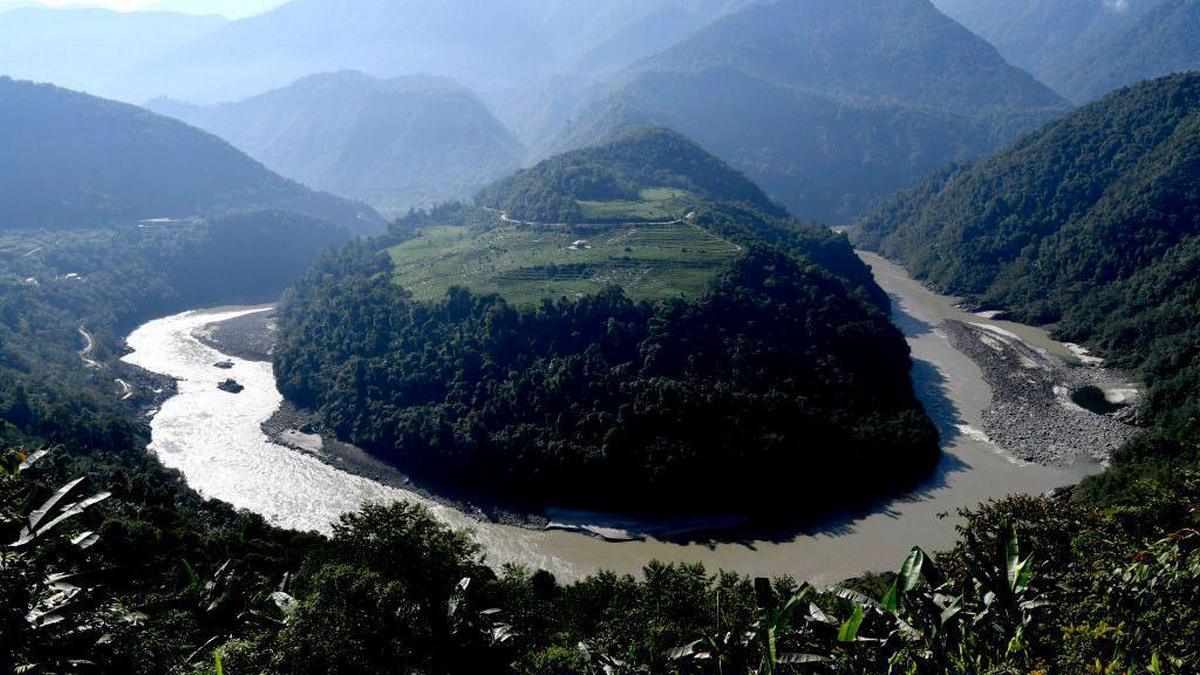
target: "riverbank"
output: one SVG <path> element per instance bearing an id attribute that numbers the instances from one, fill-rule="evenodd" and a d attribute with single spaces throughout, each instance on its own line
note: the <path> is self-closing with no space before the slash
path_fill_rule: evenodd
<path id="1" fill-rule="evenodd" d="M 1072 466 L 1079 462 L 1106 463 L 1113 452 L 1139 430 L 1132 424 L 1137 408 L 1137 387 L 1126 373 L 1101 367 L 1096 361 L 1073 367 L 1058 358 L 1032 348 L 1013 333 L 987 324 L 947 320 L 940 326 L 954 347 L 968 356 L 981 368 L 985 380 L 992 390 L 992 402 L 982 413 L 983 431 L 992 442 L 1019 459 L 1049 466 Z M 1076 403 L 1079 393 L 1094 389 L 1111 402 L 1112 412 L 1108 414 L 1093 412 Z"/>
<path id="2" fill-rule="evenodd" d="M 267 310 L 249 314 L 224 321 L 206 324 L 195 332 L 195 337 L 207 346 L 229 356 L 249 361 L 270 362 L 278 331 L 275 308 L 269 305 L 256 308 Z"/>
<path id="3" fill-rule="evenodd" d="M 1096 467 L 1045 467 L 1018 461 L 982 438 L 982 413 L 992 400 L 980 367 L 951 345 L 945 333 L 935 328 L 948 318 L 971 320 L 950 299 L 931 292 L 892 264 L 864 256 L 893 300 L 893 320 L 906 335 L 914 359 L 913 380 L 919 396 L 942 433 L 943 459 L 929 479 L 906 495 L 856 511 L 778 531 L 758 531 L 735 527 L 707 534 L 671 537 L 657 532 L 632 540 L 599 538 L 624 536 L 624 530 L 580 532 L 587 527 L 597 528 L 595 514 L 555 513 L 547 530 L 483 522 L 418 494 L 409 485 L 402 489 L 354 475 L 314 456 L 270 441 L 262 427 L 283 405 L 269 364 L 230 357 L 197 340 L 193 332 L 209 324 L 243 315 L 247 312 L 198 310 L 150 322 L 129 335 L 130 363 L 178 380 L 179 390 L 151 420 L 154 452 L 202 494 L 260 514 L 277 526 L 328 531 L 341 515 L 366 503 L 401 499 L 425 505 L 451 527 L 470 529 L 493 567 L 516 563 L 532 569 L 546 569 L 567 582 L 601 570 L 638 575 L 649 561 L 692 563 L 752 576 L 789 576 L 818 585 L 837 582 L 857 572 L 879 572 L 895 568 L 914 545 L 935 551 L 956 542 L 957 511 L 1013 494 L 1044 494 L 1076 483 Z M 1069 350 L 1034 328 L 1011 326 L 1039 348 L 1070 355 Z M 232 376 L 248 387 L 237 397 L 216 390 L 217 382 Z M 297 420 L 291 443 L 316 447 Z M 214 367 L 223 360 L 233 363 L 230 371 Z"/>
<path id="4" fill-rule="evenodd" d="M 651 538 L 666 539 L 717 532 L 743 525 L 746 519 L 736 515 L 682 519 L 648 520 L 610 514 L 551 508 L 541 513 L 513 509 L 472 496 L 460 495 L 445 487 L 432 488 L 421 484 L 395 466 L 381 460 L 355 445 L 338 440 L 332 432 L 323 428 L 315 414 L 284 400 L 279 407 L 260 427 L 271 442 L 317 459 L 331 467 L 385 486 L 417 494 L 425 499 L 454 510 L 479 523 L 516 527 L 534 531 L 555 530 L 582 534 L 611 542 L 637 541 Z M 277 331 L 274 311 L 265 311 L 207 324 L 194 331 L 193 336 L 204 345 L 229 357 L 258 362 L 269 362 Z M 218 362 L 213 367 L 223 367 L 226 363 Z"/>

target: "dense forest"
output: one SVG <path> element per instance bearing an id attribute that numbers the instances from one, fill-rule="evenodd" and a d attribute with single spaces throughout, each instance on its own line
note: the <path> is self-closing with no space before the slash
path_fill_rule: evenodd
<path id="1" fill-rule="evenodd" d="M 754 580 L 693 565 L 649 564 L 638 578 L 601 573 L 567 585 L 536 569 L 489 569 L 467 533 L 449 531 L 423 510 L 398 504 L 345 517 L 331 537 L 279 531 L 255 516 L 202 500 L 145 452 L 146 429 L 113 394 L 108 377 L 93 376 L 79 360 L 79 321 L 97 332 L 97 358 L 113 368 L 121 324 L 180 306 L 161 274 L 180 258 L 195 258 L 191 239 L 220 252 L 222 236 L 175 227 L 42 235 L 27 232 L 5 235 L 3 344 L 19 357 L 0 367 L 0 415 L 4 418 L 0 475 L 0 540 L 7 545 L 0 555 L 0 671 L 138 673 L 519 673 L 523 675 L 684 674 L 821 672 L 832 673 L 1126 672 L 1189 673 L 1200 659 L 1193 637 L 1200 631 L 1200 544 L 1195 463 L 1133 477 L 1112 470 L 1126 490 L 1084 489 L 1072 502 L 1023 497 L 981 506 L 964 521 L 960 545 L 940 554 L 915 550 L 892 574 L 863 577 L 832 588 L 815 588 L 793 579 Z M 810 473 L 794 475 L 787 494 L 804 494 L 814 486 Z M 189 296 L 178 302 L 220 302 L 231 298 Z M 131 295 L 130 289 L 162 289 L 161 294 Z M 1156 399 L 1151 405 L 1166 413 L 1173 402 Z M 324 262 L 356 260 L 344 251 Z M 47 243 L 45 257 L 27 252 Z M 798 278 L 830 278 L 809 270 Z M 263 252 L 281 243 L 259 240 Z M 234 236 L 229 247 L 249 245 Z"/>
<path id="2" fill-rule="evenodd" d="M 1054 323 L 1061 338 L 1094 346 L 1117 364 L 1138 370 L 1152 386 L 1143 413 L 1171 438 L 1169 455 L 1191 457 L 1200 407 L 1200 315 L 1199 310 L 1200 197 L 1195 178 L 1200 167 L 1200 74 L 1170 76 L 1120 91 L 1027 138 L 976 167 L 953 170 L 900 197 L 862 224 L 859 243 L 902 261 L 914 274 L 941 288 L 971 296 L 982 305 L 1000 307 L 1029 323 Z"/>
<path id="3" fill-rule="evenodd" d="M 851 486 L 865 498 L 914 481 L 930 470 L 938 456 L 936 436 L 907 383 L 908 358 L 904 342 L 880 310 L 857 301 L 838 278 L 777 251 L 755 250 L 745 256 L 698 302 L 631 303 L 617 287 L 584 299 L 547 302 L 534 309 L 516 309 L 500 298 L 454 288 L 443 301 L 431 305 L 409 301 L 388 272 L 388 261 L 367 247 L 356 246 L 316 267 L 293 291 L 283 306 L 275 361 L 281 392 L 299 404 L 316 407 L 331 430 L 410 471 L 445 484 L 541 506 L 548 503 L 637 511 L 747 510 L 763 516 L 787 504 L 789 517 L 843 504 Z M 824 476 L 802 500 L 784 497 L 794 475 Z M 719 479 L 722 497 L 694 488 Z M 880 474 L 857 471 L 860 466 L 883 467 Z M 770 476 L 760 473 L 764 463 L 777 468 Z"/>
<path id="4" fill-rule="evenodd" d="M 0 675 L 87 673 L 131 675 L 898 675 L 1190 675 L 1200 671 L 1200 73 L 1176 75 L 1123 90 L 1024 137 L 990 160 L 964 164 L 1065 110 L 1060 99 L 924 0 L 405 0 L 295 0 L 247 21 L 88 10 L 0 12 L 0 62 L 146 97 L 174 92 L 187 100 L 229 99 L 331 68 L 446 73 L 489 88 L 486 101 L 546 135 L 588 94 L 601 96 L 557 140 L 571 146 L 644 124 L 676 125 L 732 161 L 734 170 L 683 136 L 656 126 L 549 160 L 462 201 L 412 211 L 388 227 L 373 210 L 284 180 L 216 137 L 132 106 L 0 77 Z M 904 338 L 889 322 L 890 301 L 842 234 L 795 218 L 772 198 L 839 221 L 873 209 L 853 230 L 856 244 L 885 253 L 934 287 L 1081 343 L 1148 384 L 1138 420 L 1145 427 L 1100 474 L 1052 495 L 1008 497 L 952 515 L 960 537 L 945 551 L 910 550 L 889 573 L 861 572 L 857 558 L 840 561 L 843 582 L 826 585 L 648 560 L 638 575 L 597 572 L 576 580 L 488 559 L 473 537 L 413 503 L 374 504 L 344 516 L 325 534 L 277 529 L 265 517 L 204 498 L 148 451 L 150 418 L 173 390 L 172 381 L 121 362 L 127 333 L 146 320 L 200 306 L 281 301 L 276 369 L 283 393 L 314 410 L 319 426 L 411 471 L 416 480 L 531 512 L 549 503 L 663 515 L 747 514 L 781 535 L 833 511 L 832 525 L 855 529 L 855 509 L 879 498 L 926 499 L 909 491 L 939 461 L 937 433 L 914 396 Z M 1098 36 L 1071 76 L 1079 94 L 1195 64 L 1199 0 L 986 0 L 988 17 L 1062 36 L 1077 8 L 1127 15 L 1135 27 Z M 583 275 L 598 288 L 535 299 L 479 290 L 462 261 L 505 261 L 526 286 Z M 432 301 L 405 287 L 397 250 L 424 240 L 494 256 L 411 257 L 442 275 Z M 347 123 L 354 101 L 328 105 L 321 127 Z M 663 280 L 687 276 L 704 282 L 699 294 Z M 637 294 L 610 269 L 642 275 Z M 983 7 L 981 0 L 940 0 L 943 6 Z"/>

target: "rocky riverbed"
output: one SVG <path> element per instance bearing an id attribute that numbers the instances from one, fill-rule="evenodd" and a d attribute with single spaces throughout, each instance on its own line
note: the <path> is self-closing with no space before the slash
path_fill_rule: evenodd
<path id="1" fill-rule="evenodd" d="M 1073 365 L 1031 347 L 1014 334 L 992 325 L 946 320 L 941 327 L 954 347 L 971 358 L 982 369 L 985 380 L 992 390 L 992 402 L 983 412 L 984 431 L 992 442 L 1022 460 L 1050 466 L 1069 466 L 1081 461 L 1106 462 L 1113 452 L 1137 432 L 1136 419 L 1138 388 L 1127 374 L 1104 367 L 1093 360 L 1084 365 Z M 1086 408 L 1076 402 L 1087 398 L 1086 393 L 1100 399 L 1104 414 Z"/>
<path id="2" fill-rule="evenodd" d="M 276 312 L 272 309 L 264 312 L 257 312 L 226 321 L 207 324 L 195 332 L 195 337 L 208 346 L 230 356 L 253 361 L 270 362 L 278 331 Z"/>

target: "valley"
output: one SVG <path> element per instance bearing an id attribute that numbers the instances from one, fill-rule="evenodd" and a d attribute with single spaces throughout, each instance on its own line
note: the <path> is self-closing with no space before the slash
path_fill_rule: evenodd
<path id="1" fill-rule="evenodd" d="M 1200 0 L 71 0 L 0 0 L 0 675 L 1192 675 L 1200 665 Z"/>

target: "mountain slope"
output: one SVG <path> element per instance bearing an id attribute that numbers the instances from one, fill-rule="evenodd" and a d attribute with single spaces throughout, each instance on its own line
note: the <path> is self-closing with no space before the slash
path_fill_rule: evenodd
<path id="1" fill-rule="evenodd" d="M 228 22 L 219 16 L 195 16 L 166 12 L 120 12 L 97 9 L 56 9 L 32 7 L 0 13 L 0 74 L 20 79 L 51 82 L 61 86 L 85 91 L 97 95 L 136 101 L 136 92 L 121 86 L 118 81 L 139 64 L 156 59 L 219 28 Z"/>
<path id="2" fill-rule="evenodd" d="M 687 193 L 687 198 L 740 202 L 776 217 L 785 215 L 784 210 L 775 204 L 752 182 L 687 138 L 665 128 L 649 128 L 633 131 L 610 143 L 565 153 L 502 180 L 480 193 L 477 201 L 483 206 L 507 212 L 512 218 L 549 222 L 577 222 L 588 219 L 582 204 L 616 200 L 636 202 L 643 191 L 667 189 Z"/>
<path id="3" fill-rule="evenodd" d="M 285 209 L 324 218 L 360 232 L 382 227 L 382 221 L 373 210 L 304 187 L 276 175 L 214 136 L 139 108 L 49 86 L 0 78 L 0 197 L 0 228 L 82 227 L 155 218 L 184 218 L 266 208 Z"/>
<path id="4" fill-rule="evenodd" d="M 562 132 L 554 147 L 574 147 L 595 143 L 626 127 L 660 124 L 680 130 L 716 152 L 802 216 L 838 220 L 855 215 L 884 194 L 909 183 L 951 159 L 978 156 L 1052 115 L 1064 104 L 1058 96 L 1007 63 L 988 45 L 938 12 L 925 0 L 853 0 L 807 0 L 756 4 L 721 19 L 677 45 L 631 68 L 621 76 L 614 92 L 591 105 Z"/>
<path id="5" fill-rule="evenodd" d="M 1064 93 L 1074 100 L 1084 101 L 1094 100 L 1115 89 L 1155 77 L 1183 71 L 1200 69 L 1200 0 L 1161 0 L 1158 4 L 1140 14 L 1135 21 L 1104 43 L 1078 55 L 1063 66 L 1055 78 Z"/>
<path id="6" fill-rule="evenodd" d="M 1025 69 L 1073 101 L 1086 104 L 1115 89 L 1144 80 L 1200 66 L 1200 4 L 1190 0 L 934 0 L 943 11 L 995 45 L 1009 61 Z"/>
<path id="7" fill-rule="evenodd" d="M 1200 387 L 1200 305 L 1195 304 L 1200 295 L 1200 186 L 1200 74 L 1170 76 L 1120 91 L 1028 137 L 978 166 L 931 179 L 925 186 L 901 196 L 864 221 L 857 242 L 902 261 L 913 273 L 937 286 L 1013 312 L 1019 319 L 1031 322 L 1056 322 L 1063 337 L 1087 342 L 1125 364 L 1143 369 L 1161 397 L 1169 390 L 1196 400 Z M 1177 408 L 1153 401 L 1147 407 L 1159 411 Z"/>
<path id="8" fill-rule="evenodd" d="M 220 136 L 278 173 L 318 189 L 363 201 L 392 214 L 471 194 L 500 177 L 519 168 L 524 149 L 471 92 L 443 79 L 417 77 L 377 80 L 353 71 L 307 77 L 285 88 L 237 102 L 205 107 L 184 105 L 160 100 L 149 103 L 149 107 Z"/>
<path id="9" fill-rule="evenodd" d="M 293 402 L 319 410 L 323 422 L 336 433 L 428 481 L 530 510 L 557 504 L 639 513 L 739 512 L 763 519 L 818 513 L 892 491 L 923 476 L 937 459 L 936 434 L 912 393 L 907 346 L 884 312 L 887 301 L 843 235 L 792 219 L 743 177 L 674 132 L 650 128 L 612 144 L 552 159 L 483 193 L 482 203 L 514 202 L 522 208 L 573 203 L 600 216 L 571 224 L 514 221 L 479 208 L 455 205 L 409 215 L 385 239 L 346 250 L 324 262 L 296 286 L 282 312 L 275 364 L 281 389 Z M 798 500 L 785 487 L 800 470 L 822 478 Z M 672 199 L 656 201 L 647 192 L 674 191 Z M 695 490 L 697 484 L 720 484 L 720 491 Z"/>

